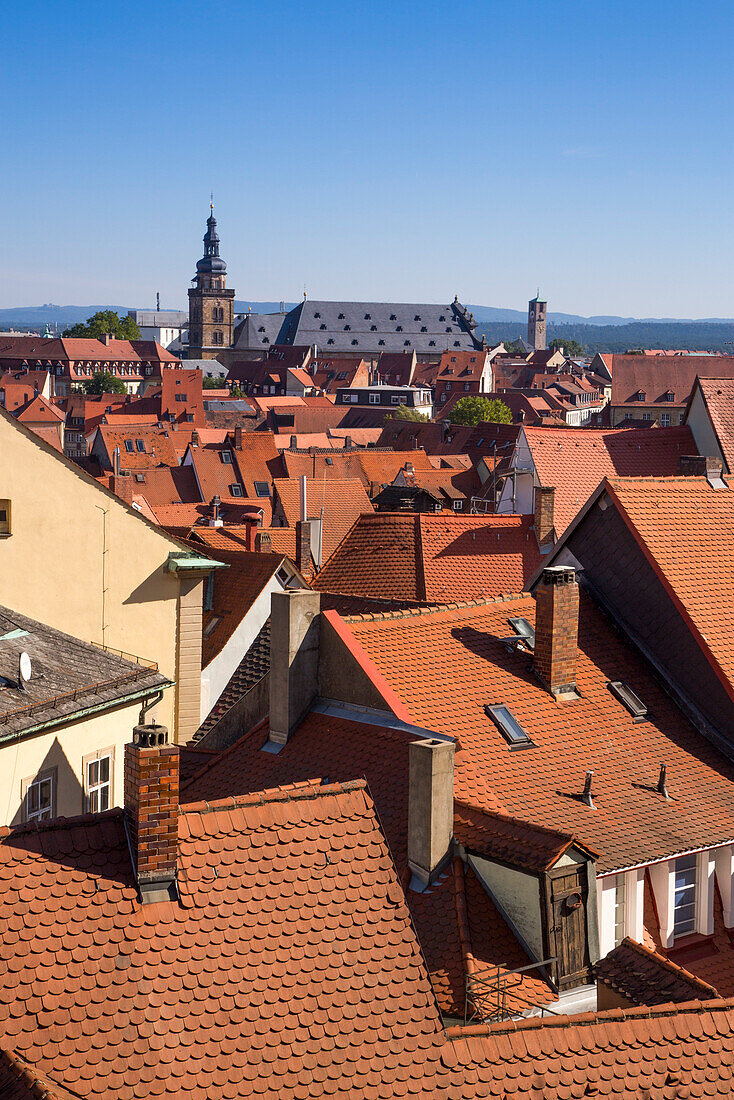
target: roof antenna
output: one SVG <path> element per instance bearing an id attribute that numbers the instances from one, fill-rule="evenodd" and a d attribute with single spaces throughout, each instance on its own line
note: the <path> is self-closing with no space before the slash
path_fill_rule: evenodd
<path id="1" fill-rule="evenodd" d="M 590 808 L 595 809 L 592 794 L 592 781 L 594 773 L 593 771 L 587 771 L 585 778 L 584 789 L 581 797 L 581 801 Z"/>
<path id="2" fill-rule="evenodd" d="M 666 799 L 671 799 L 667 787 L 667 767 L 663 762 L 660 766 L 660 772 L 656 790 Z"/>

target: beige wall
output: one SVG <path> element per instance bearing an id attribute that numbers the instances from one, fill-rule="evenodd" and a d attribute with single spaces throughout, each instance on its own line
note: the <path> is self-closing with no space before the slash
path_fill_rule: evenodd
<path id="1" fill-rule="evenodd" d="M 0 826 L 24 821 L 23 797 L 26 785 L 40 774 L 52 771 L 56 782 L 56 816 L 74 816 L 85 812 L 83 760 L 89 755 L 99 750 L 113 748 L 114 760 L 111 805 L 122 805 L 124 746 L 132 737 L 132 729 L 138 720 L 141 699 L 114 710 L 91 716 L 83 720 L 7 744 L 0 748 Z"/>
<path id="2" fill-rule="evenodd" d="M 175 681 L 177 668 L 179 582 L 177 576 L 166 571 L 169 552 L 181 552 L 182 547 L 107 492 L 36 437 L 24 431 L 10 416 L 0 409 L 0 497 L 12 500 L 13 535 L 0 539 L 0 603 L 85 641 L 101 643 L 158 663 L 161 673 Z M 175 693 L 170 689 L 151 716 L 175 731 Z"/>

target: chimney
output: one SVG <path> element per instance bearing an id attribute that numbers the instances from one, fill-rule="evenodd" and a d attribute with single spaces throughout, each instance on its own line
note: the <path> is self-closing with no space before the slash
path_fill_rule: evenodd
<path id="1" fill-rule="evenodd" d="M 303 474 L 299 479 L 300 512 L 299 517 L 302 521 L 308 519 L 307 493 L 307 477 Z"/>
<path id="2" fill-rule="evenodd" d="M 688 456 L 680 455 L 679 460 L 679 475 L 684 476 L 704 476 L 710 484 L 721 482 L 723 473 L 723 461 L 713 456 Z"/>
<path id="3" fill-rule="evenodd" d="M 102 335 L 101 340 L 104 346 L 110 347 L 113 337 L 112 333 L 106 333 Z"/>
<path id="4" fill-rule="evenodd" d="M 133 483 L 131 473 L 117 473 L 112 475 L 110 479 L 110 485 L 111 491 L 117 495 L 122 500 L 130 506 L 133 502 Z"/>
<path id="5" fill-rule="evenodd" d="M 255 534 L 257 527 L 257 520 L 245 520 L 245 545 L 247 551 L 255 551 Z"/>
<path id="6" fill-rule="evenodd" d="M 555 488 L 548 486 L 536 486 L 534 492 L 534 522 L 537 541 L 541 548 L 548 544 L 552 544 L 554 540 L 554 500 Z"/>
<path id="7" fill-rule="evenodd" d="M 258 552 L 270 552 L 272 548 L 272 542 L 270 533 L 268 531 L 260 530 L 255 533 L 255 550 Z"/>
<path id="8" fill-rule="evenodd" d="M 242 428 L 241 424 L 236 424 L 234 431 L 234 450 L 242 450 Z"/>
<path id="9" fill-rule="evenodd" d="M 273 592 L 271 599 L 271 657 L 269 677 L 270 709 L 270 741 L 276 744 L 285 744 L 290 735 L 309 709 L 316 695 L 319 650 L 320 604 L 320 593 L 308 590 Z"/>
<path id="10" fill-rule="evenodd" d="M 311 526 L 309 520 L 299 519 L 296 523 L 295 527 L 296 535 L 296 566 L 301 573 L 308 573 L 311 569 Z"/>
<path id="11" fill-rule="evenodd" d="M 297 450 L 298 442 L 297 435 L 291 434 L 290 439 L 290 450 Z"/>
<path id="12" fill-rule="evenodd" d="M 351 436 L 348 435 L 344 437 L 344 442 L 343 446 L 345 450 L 350 451 L 353 445 Z"/>
<path id="13" fill-rule="evenodd" d="M 124 776 L 124 800 L 129 844 L 143 903 L 176 899 L 176 885 L 179 797 L 179 747 L 168 743 L 168 730 L 163 726 L 150 724 L 134 726 L 132 742 L 125 745 Z"/>
<path id="14" fill-rule="evenodd" d="M 577 650 L 579 595 L 574 568 L 565 566 L 549 566 L 544 569 L 535 591 L 536 613 L 534 659 L 535 672 L 555 697 L 575 693 L 575 678 Z"/>
<path id="15" fill-rule="evenodd" d="M 455 742 L 435 739 L 427 739 L 411 742 L 409 749 L 408 864 L 421 889 L 435 881 L 451 855 L 454 806 L 453 787 Z"/>
<path id="16" fill-rule="evenodd" d="M 208 521 L 208 527 L 223 527 L 223 522 L 220 512 L 221 506 L 221 499 L 219 495 L 215 495 L 210 502 L 211 515 Z"/>
<path id="17" fill-rule="evenodd" d="M 194 429 L 191 434 L 191 447 L 198 447 L 200 442 L 198 432 Z"/>

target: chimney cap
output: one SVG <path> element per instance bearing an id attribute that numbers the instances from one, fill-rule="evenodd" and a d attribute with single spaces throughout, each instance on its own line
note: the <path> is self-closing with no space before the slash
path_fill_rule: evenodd
<path id="1" fill-rule="evenodd" d="M 136 725 L 133 730 L 133 743 L 139 747 L 144 748 L 150 748 L 157 747 L 168 744 L 168 730 L 165 726 L 154 723 Z"/>
<path id="2" fill-rule="evenodd" d="M 559 565 L 548 566 L 543 569 L 542 576 L 543 583 L 549 585 L 571 583 L 575 581 L 575 569 L 573 566 Z"/>

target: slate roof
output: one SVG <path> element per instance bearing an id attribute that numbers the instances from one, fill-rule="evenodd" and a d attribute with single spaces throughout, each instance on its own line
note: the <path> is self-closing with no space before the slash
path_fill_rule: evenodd
<path id="1" fill-rule="evenodd" d="M 707 1000 L 719 996 L 716 989 L 696 976 L 667 958 L 629 938 L 625 938 L 620 944 L 594 965 L 594 973 L 597 979 L 633 1003 L 643 1005 L 654 1005 Z"/>
<path id="2" fill-rule="evenodd" d="M 415 351 L 419 354 L 437 354 L 448 348 L 471 350 L 481 346 L 481 342 L 474 337 L 460 305 L 353 302 L 334 302 L 307 300 L 296 306 L 285 318 L 277 338 L 278 343 L 318 345 L 320 353 L 328 354 L 346 352 L 357 354 Z"/>
<path id="3" fill-rule="evenodd" d="M 6 608 L 0 608 L 0 742 L 26 734 L 43 724 L 59 724 L 90 708 L 104 710 L 147 691 L 151 693 L 170 682 L 159 674 L 155 663 L 128 659 L 116 653 L 82 641 Z M 32 674 L 22 690 L 18 687 L 19 657 L 25 651 L 31 659 Z"/>
<path id="4" fill-rule="evenodd" d="M 521 591 L 541 562 L 530 516 L 464 516 L 383 512 L 361 515 L 315 580 L 314 586 L 325 592 L 442 603 Z"/>
<path id="5" fill-rule="evenodd" d="M 734 697 L 734 495 L 734 488 L 712 488 L 703 477 L 607 479 L 606 487 L 649 561 L 688 624 L 695 639 L 714 667 L 730 695 Z"/>
<path id="6" fill-rule="evenodd" d="M 734 472 L 734 378 L 698 378 L 699 386 L 728 471 Z"/>
<path id="7" fill-rule="evenodd" d="M 414 723 L 456 737 L 460 743 L 455 762 L 455 797 L 464 804 L 569 835 L 599 855 L 598 870 L 602 873 L 648 862 L 684 851 L 727 843 L 734 838 L 730 795 L 734 766 L 692 728 L 632 649 L 615 632 L 610 623 L 582 591 L 576 676 L 580 700 L 559 705 L 531 672 L 531 655 L 508 649 L 503 640 L 513 634 L 508 619 L 519 616 L 535 624 L 535 600 L 525 597 L 444 608 L 351 618 L 344 625 L 384 679 Z M 514 753 L 483 710 L 486 705 L 506 705 L 533 741 L 533 749 Z M 640 726 L 607 688 L 610 679 L 628 681 L 649 709 L 649 720 Z M 586 771 L 594 770 L 594 811 L 580 800 Z M 661 762 L 667 763 L 670 801 L 655 791 Z"/>
<path id="8" fill-rule="evenodd" d="M 361 482 L 356 478 L 341 478 L 324 475 L 323 479 L 307 478 L 307 503 L 309 516 L 323 516 L 322 535 L 322 560 L 324 564 L 358 517 L 364 512 L 372 512 L 372 506 Z M 300 481 L 296 478 L 274 480 L 273 512 L 277 513 L 279 503 L 289 527 L 294 528 L 300 517 Z"/>
<path id="9" fill-rule="evenodd" d="M 278 342 L 278 337 L 284 321 L 288 314 L 284 313 L 264 314 L 246 313 L 235 329 L 235 338 L 234 345 L 235 349 L 255 349 L 266 352 L 269 346 Z"/>
<path id="10" fill-rule="evenodd" d="M 677 474 L 680 455 L 698 454 L 689 428 L 608 429 L 528 427 L 523 429 L 541 486 L 555 487 L 554 508 L 554 522 L 558 538 L 605 477 L 624 476 L 673 476 Z"/>

